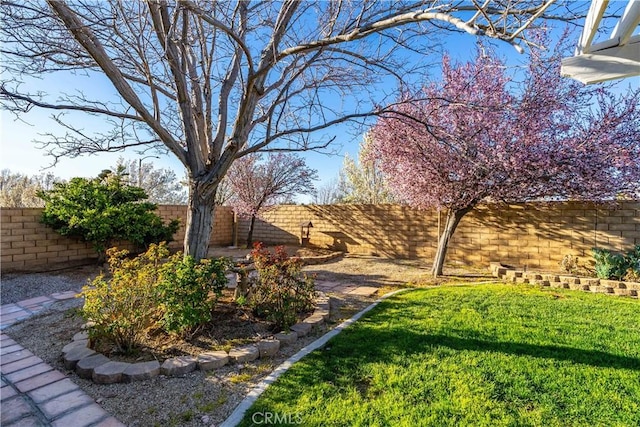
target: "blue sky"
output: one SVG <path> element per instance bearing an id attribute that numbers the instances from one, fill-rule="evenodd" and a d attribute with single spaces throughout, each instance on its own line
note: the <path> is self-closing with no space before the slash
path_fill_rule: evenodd
<path id="1" fill-rule="evenodd" d="M 103 169 L 112 167 L 120 156 L 131 160 L 143 158 L 133 150 L 115 153 L 103 153 L 71 159 L 67 158 L 61 159 L 55 167 L 45 170 L 52 162 L 52 157 L 46 155 L 46 151 L 38 148 L 34 140 L 43 139 L 42 134 L 48 132 L 58 135 L 64 135 L 63 129 L 51 118 L 51 111 L 34 109 L 17 120 L 12 113 L 0 110 L 0 169 L 8 168 L 15 172 L 19 172 L 31 175 L 50 170 L 56 175 L 66 179 L 76 176 L 95 176 Z M 336 135 L 335 142 L 329 149 L 337 154 L 332 155 L 310 152 L 302 153 L 310 167 L 317 169 L 320 179 L 316 186 L 320 186 L 336 177 L 342 165 L 345 153 L 355 158 L 362 136 L 351 132 L 345 127 L 333 128 L 329 133 Z M 70 74 L 49 76 L 44 80 L 31 83 L 34 87 L 43 89 L 52 88 L 66 93 L 77 89 L 103 96 L 110 96 L 113 91 L 108 80 L 102 77 L 92 77 L 89 84 L 78 85 L 88 80 L 77 78 Z M 475 52 L 477 38 L 466 34 L 452 34 L 445 36 L 445 47 L 450 53 L 454 60 L 466 60 L 471 58 Z M 177 177 L 182 178 L 184 174 L 183 166 L 172 155 L 165 155 L 158 158 L 147 158 L 144 162 L 153 162 L 156 167 L 169 168 L 175 171 Z M 526 55 L 518 55 L 513 48 L 505 43 L 495 45 L 499 54 L 507 58 L 512 66 L 526 61 Z M 95 130 L 107 127 L 102 118 L 85 115 L 78 118 L 85 128 Z M 618 87 L 623 90 L 631 85 L 636 87 L 640 84 L 638 80 L 632 81 L 627 80 L 619 83 Z M 561 33 L 556 31 L 556 39 Z M 577 32 L 573 37 L 577 40 Z M 305 197 L 302 202 L 309 201 Z"/>

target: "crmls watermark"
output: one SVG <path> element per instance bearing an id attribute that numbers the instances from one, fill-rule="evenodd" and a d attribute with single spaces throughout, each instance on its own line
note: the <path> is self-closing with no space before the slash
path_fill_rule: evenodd
<path id="1" fill-rule="evenodd" d="M 301 415 L 298 413 L 288 413 L 266 412 L 255 412 L 251 418 L 253 423 L 257 425 L 284 424 L 302 424 L 303 421 Z"/>

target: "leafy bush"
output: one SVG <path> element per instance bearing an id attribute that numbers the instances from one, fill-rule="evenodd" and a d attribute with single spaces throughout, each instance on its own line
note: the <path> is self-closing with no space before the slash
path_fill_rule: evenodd
<path id="1" fill-rule="evenodd" d="M 166 331 L 184 334 L 209 321 L 217 299 L 227 283 L 225 272 L 228 266 L 228 260 L 221 258 L 216 260 L 204 259 L 197 263 L 192 256 L 183 257 L 180 252 L 171 257 L 161 268 L 161 279 L 158 284 L 158 292 L 163 314 L 163 326 Z"/>
<path id="2" fill-rule="evenodd" d="M 154 203 L 142 202 L 147 196 L 143 189 L 127 185 L 119 175 L 105 171 L 97 179 L 73 178 L 67 183 L 56 183 L 52 190 L 39 192 L 38 196 L 45 201 L 41 222 L 49 226 L 62 235 L 80 238 L 92 243 L 102 261 L 106 249 L 115 240 L 123 239 L 145 249 L 150 243 L 171 240 L 180 223 L 175 219 L 165 226 L 162 221 L 153 211 L 158 207 Z"/>
<path id="3" fill-rule="evenodd" d="M 613 252 L 605 249 L 593 248 L 592 251 L 595 261 L 595 268 L 597 276 L 602 279 L 607 279 L 622 280 L 628 277 L 633 278 L 640 276 L 640 245 L 636 245 L 634 249 L 629 252 L 625 255 Z"/>
<path id="4" fill-rule="evenodd" d="M 118 251 L 115 247 L 107 250 L 108 261 L 112 275 L 108 281 L 102 273 L 81 291 L 81 295 L 85 300 L 81 313 L 86 320 L 93 322 L 88 332 L 92 341 L 105 339 L 114 343 L 121 352 L 129 352 L 140 344 L 148 331 L 158 326 L 161 315 L 158 306 L 156 287 L 159 277 L 159 270 L 161 259 L 169 254 L 165 245 L 151 245 L 147 252 L 133 259 L 127 258 L 128 251 Z"/>
<path id="5" fill-rule="evenodd" d="M 275 253 L 270 252 L 260 243 L 255 243 L 251 254 L 258 272 L 258 278 L 251 288 L 249 303 L 255 314 L 275 323 L 276 328 L 287 328 L 297 322 L 297 314 L 312 309 L 316 294 L 313 279 L 301 272 L 302 262 L 296 258 L 289 258 L 283 246 L 275 247 Z"/>
<path id="6" fill-rule="evenodd" d="M 635 282 L 640 282 L 640 245 L 636 245 L 635 248 L 628 253 L 625 258 L 626 258 L 628 266 L 624 280 Z"/>
<path id="7" fill-rule="evenodd" d="M 579 271 L 579 259 L 577 256 L 573 256 L 568 254 L 564 256 L 560 264 L 566 273 L 575 274 Z"/>
<path id="8" fill-rule="evenodd" d="M 127 258 L 128 251 L 119 251 L 113 248 L 107 251 L 112 278 L 107 280 L 102 274 L 82 289 L 81 295 L 86 299 L 81 314 L 93 324 L 89 330 L 90 338 L 95 341 L 104 339 L 115 343 L 120 351 L 129 352 L 140 345 L 149 331 L 153 329 L 163 329 L 168 332 L 186 333 L 211 319 L 211 312 L 218 296 L 226 283 L 224 272 L 227 263 L 225 259 L 215 260 L 204 259 L 197 263 L 192 257 L 183 257 L 180 252 L 168 258 L 170 252 L 164 242 L 159 245 L 152 244 L 146 252 L 134 258 Z"/>

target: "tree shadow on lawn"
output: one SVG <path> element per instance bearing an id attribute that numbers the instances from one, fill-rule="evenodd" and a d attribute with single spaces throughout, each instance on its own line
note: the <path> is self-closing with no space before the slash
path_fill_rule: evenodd
<path id="1" fill-rule="evenodd" d="M 526 356 L 544 359 L 552 359 L 605 368 L 626 369 L 640 371 L 640 358 L 631 357 L 618 355 L 596 350 L 590 350 L 554 345 L 542 345 L 507 341 L 503 342 L 484 339 L 437 334 L 419 333 L 401 328 L 395 328 L 383 330 L 372 330 L 366 326 L 354 331 L 345 330 L 339 345 L 327 344 L 330 349 L 331 357 L 346 358 L 357 358 L 359 362 L 370 363 L 390 361 L 400 355 L 404 356 L 430 353 L 439 348 L 443 347 L 458 351 L 478 351 L 518 356 Z M 475 331 L 465 331 L 471 334 Z"/>

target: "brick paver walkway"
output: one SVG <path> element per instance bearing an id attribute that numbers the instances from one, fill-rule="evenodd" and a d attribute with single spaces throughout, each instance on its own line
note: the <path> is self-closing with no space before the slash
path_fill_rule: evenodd
<path id="1" fill-rule="evenodd" d="M 368 297 L 374 294 L 378 289 L 378 288 L 371 286 L 358 286 L 350 284 L 346 284 L 341 282 L 317 281 L 316 284 L 316 289 L 323 292 L 331 292 Z"/>
<path id="2" fill-rule="evenodd" d="M 0 423 L 1 427 L 51 426 L 55 427 L 124 426 L 120 421 L 110 415 L 88 395 L 62 373 L 56 370 L 5 334 L 0 334 Z M 1 329 L 5 329 L 12 324 L 36 314 L 55 302 L 73 298 L 77 294 L 75 290 L 43 297 L 38 297 L 12 304 L 7 304 L 0 307 Z"/>
<path id="3" fill-rule="evenodd" d="M 25 319 L 41 311 L 54 302 L 74 298 L 78 291 L 68 291 L 66 292 L 56 293 L 49 296 L 43 296 L 29 299 L 13 304 L 5 304 L 0 307 L 0 330 L 3 330 L 10 326 L 14 323 Z"/>

